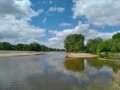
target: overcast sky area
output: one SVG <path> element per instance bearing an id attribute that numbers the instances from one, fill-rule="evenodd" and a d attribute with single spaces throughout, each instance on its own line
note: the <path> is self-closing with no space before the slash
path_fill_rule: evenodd
<path id="1" fill-rule="evenodd" d="M 34 41 L 48 46 L 51 47 L 58 48 L 62 48 L 64 47 L 64 43 L 63 43 L 66 36 L 70 34 L 83 34 L 85 37 L 85 42 L 86 42 L 90 39 L 97 38 L 95 37 L 100 37 L 105 40 L 112 37 L 112 35 L 118 32 L 120 32 L 120 0 L 0 0 L 0 42 L 10 42 L 11 44 L 24 43 L 30 43 Z"/>

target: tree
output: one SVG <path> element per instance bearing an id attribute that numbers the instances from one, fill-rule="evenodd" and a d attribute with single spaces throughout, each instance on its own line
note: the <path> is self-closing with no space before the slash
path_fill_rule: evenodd
<path id="1" fill-rule="evenodd" d="M 83 50 L 84 46 L 84 36 L 81 34 L 74 34 L 72 35 L 68 35 L 64 41 L 64 46 L 68 53 L 69 52 L 78 52 Z"/>
<path id="2" fill-rule="evenodd" d="M 30 51 L 31 49 L 29 44 L 24 44 L 23 49 L 25 51 Z"/>
<path id="3" fill-rule="evenodd" d="M 119 39 L 112 39 L 111 42 L 110 46 L 108 47 L 110 47 L 110 51 L 113 52 L 120 52 L 120 43 Z"/>
<path id="4" fill-rule="evenodd" d="M 1 44 L 0 42 L 0 49 L 3 50 L 11 50 L 12 49 L 12 45 L 10 43 L 6 42 L 2 42 Z"/>
<path id="5" fill-rule="evenodd" d="M 24 50 L 24 44 L 17 44 L 16 47 L 17 50 L 22 51 Z"/>
<path id="6" fill-rule="evenodd" d="M 79 52 L 84 50 L 84 45 L 82 40 L 79 41 L 81 42 L 76 43 L 74 46 L 74 52 Z"/>
<path id="7" fill-rule="evenodd" d="M 117 39 L 110 39 L 106 40 L 106 41 L 101 43 L 101 44 L 98 45 L 97 50 L 98 53 L 103 52 L 120 52 L 120 41 Z"/>
<path id="8" fill-rule="evenodd" d="M 24 44 L 20 43 L 16 45 L 12 45 L 8 42 L 1 42 L 0 45 L 0 50 L 13 50 L 26 51 L 66 51 L 63 49 L 50 48 L 44 45 L 40 45 L 39 43 L 34 42 L 30 44 Z"/>
<path id="9" fill-rule="evenodd" d="M 106 42 L 103 42 L 99 44 L 97 48 L 97 52 L 99 53 L 102 52 L 106 52 L 110 51 L 110 50 Z"/>
<path id="10" fill-rule="evenodd" d="M 99 37 L 98 37 L 94 39 L 90 39 L 88 42 L 86 47 L 87 51 L 87 52 L 96 53 L 98 45 L 104 41 Z"/>
<path id="11" fill-rule="evenodd" d="M 112 39 L 116 40 L 114 39 L 116 39 L 120 40 L 120 33 L 118 33 L 114 35 L 113 34 Z"/>
<path id="12" fill-rule="evenodd" d="M 30 43 L 30 50 L 33 51 L 40 51 L 41 49 L 41 47 L 38 43 L 34 42 L 32 43 Z"/>

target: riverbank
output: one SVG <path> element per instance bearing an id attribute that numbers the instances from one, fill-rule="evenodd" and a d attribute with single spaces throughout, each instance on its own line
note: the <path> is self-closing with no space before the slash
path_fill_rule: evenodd
<path id="1" fill-rule="evenodd" d="M 22 56 L 28 56 L 41 55 L 43 53 L 37 52 L 24 52 L 20 53 L 10 53 L 0 54 L 0 57 L 9 57 Z"/>
<path id="2" fill-rule="evenodd" d="M 111 86 L 110 90 L 120 90 L 120 69 L 114 77 L 114 79 Z"/>
<path id="3" fill-rule="evenodd" d="M 106 53 L 103 53 L 99 54 L 99 57 L 103 60 L 109 60 L 116 61 L 120 61 L 120 53 L 115 53 L 110 52 Z"/>
<path id="4" fill-rule="evenodd" d="M 87 53 L 66 53 L 66 56 L 72 58 L 91 58 L 98 57 L 98 55 L 95 55 Z"/>

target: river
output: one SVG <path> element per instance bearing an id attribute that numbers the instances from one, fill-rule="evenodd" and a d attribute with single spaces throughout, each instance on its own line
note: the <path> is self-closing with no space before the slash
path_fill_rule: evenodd
<path id="1" fill-rule="evenodd" d="M 78 59 L 66 58 L 64 52 L 44 52 L 44 54 L 43 55 L 33 56 L 26 56 L 12 57 L 0 58 L 0 90 L 108 90 L 108 88 L 110 85 L 113 78 L 113 75 L 120 69 L 120 65 L 116 62 L 111 61 L 106 61 L 98 60 L 97 58 L 87 59 Z"/>

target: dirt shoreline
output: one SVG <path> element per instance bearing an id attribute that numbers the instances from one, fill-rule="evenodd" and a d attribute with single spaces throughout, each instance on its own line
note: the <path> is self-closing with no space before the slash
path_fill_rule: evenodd
<path id="1" fill-rule="evenodd" d="M 43 53 L 37 52 L 29 52 L 25 53 L 18 53 L 6 54 L 0 54 L 0 57 L 9 57 L 22 56 L 32 56 L 37 55 L 41 55 Z"/>
<path id="2" fill-rule="evenodd" d="M 87 53 L 66 53 L 66 56 L 72 58 L 91 58 L 98 57 L 98 55 L 95 55 Z"/>

